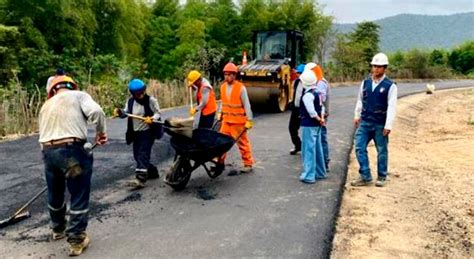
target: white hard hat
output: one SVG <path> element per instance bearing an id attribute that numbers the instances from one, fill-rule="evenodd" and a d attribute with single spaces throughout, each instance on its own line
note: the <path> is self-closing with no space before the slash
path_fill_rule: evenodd
<path id="1" fill-rule="evenodd" d="M 304 87 L 309 87 L 316 84 L 317 83 L 317 79 L 315 74 L 313 71 L 309 70 L 305 70 L 299 77 L 301 81 L 302 82 Z"/>
<path id="2" fill-rule="evenodd" d="M 317 64 L 313 62 L 310 62 L 305 65 L 305 70 L 311 70 L 317 66 Z"/>
<path id="3" fill-rule="evenodd" d="M 377 53 L 373 58 L 371 62 L 371 65 L 375 65 L 382 66 L 387 65 L 389 64 L 388 59 L 388 57 L 383 53 Z"/>

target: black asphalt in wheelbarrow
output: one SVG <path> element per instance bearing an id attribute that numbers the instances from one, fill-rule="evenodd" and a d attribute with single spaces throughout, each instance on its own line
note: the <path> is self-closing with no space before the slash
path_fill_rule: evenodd
<path id="1" fill-rule="evenodd" d="M 221 174 L 224 168 L 222 167 L 218 167 L 215 158 L 222 156 L 225 153 L 230 150 L 242 134 L 235 140 L 231 137 L 216 131 L 208 129 L 194 129 L 191 138 L 185 136 L 181 136 L 174 133 L 170 134 L 172 137 L 170 141 L 171 146 L 175 149 L 176 155 L 169 174 L 165 178 L 165 182 L 175 190 L 179 191 L 185 188 L 190 178 L 192 172 L 202 165 L 210 178 L 216 178 Z M 209 169 L 206 163 L 209 162 L 217 166 L 213 169 Z"/>
<path id="2" fill-rule="evenodd" d="M 174 148 L 178 155 L 184 156 L 192 160 L 202 162 L 206 162 L 211 160 L 222 155 L 231 149 L 235 142 L 233 138 L 229 136 L 216 131 L 211 130 L 207 129 L 193 129 L 193 135 L 191 139 L 186 137 L 178 137 L 176 136 L 172 137 L 170 142 L 172 147 Z"/>

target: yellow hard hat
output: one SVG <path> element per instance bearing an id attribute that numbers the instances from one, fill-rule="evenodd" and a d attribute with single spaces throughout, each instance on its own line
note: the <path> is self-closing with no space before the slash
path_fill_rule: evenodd
<path id="1" fill-rule="evenodd" d="M 197 80 L 201 77 L 201 73 L 197 72 L 199 71 L 194 70 L 190 72 L 189 73 L 187 77 L 188 86 L 190 86 L 194 84 L 196 80 Z"/>

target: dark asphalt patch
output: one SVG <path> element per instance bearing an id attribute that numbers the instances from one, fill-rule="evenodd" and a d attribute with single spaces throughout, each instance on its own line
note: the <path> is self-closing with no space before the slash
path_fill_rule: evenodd
<path id="1" fill-rule="evenodd" d="M 27 241 L 34 242 L 50 242 L 51 240 L 51 235 L 47 234 L 45 234 L 38 236 L 33 236 L 25 234 L 20 234 L 20 236 L 12 239 L 15 242 L 29 242 Z"/>
<path id="2" fill-rule="evenodd" d="M 136 192 L 130 195 L 118 202 L 116 203 L 119 204 L 128 203 L 138 201 L 140 201 L 142 197 L 142 194 L 138 192 Z"/>
<path id="3" fill-rule="evenodd" d="M 197 192 L 197 193 L 198 198 L 205 200 L 212 200 L 216 198 L 217 194 L 216 190 L 214 189 L 200 187 Z"/>
<path id="4" fill-rule="evenodd" d="M 230 176 L 237 176 L 241 174 L 239 170 L 233 169 L 232 170 L 231 169 L 227 175 Z"/>

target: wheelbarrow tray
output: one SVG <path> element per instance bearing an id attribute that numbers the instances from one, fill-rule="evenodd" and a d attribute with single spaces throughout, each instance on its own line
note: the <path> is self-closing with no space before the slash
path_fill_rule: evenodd
<path id="1" fill-rule="evenodd" d="M 177 154 L 199 162 L 206 162 L 222 155 L 231 149 L 235 142 L 233 138 L 224 134 L 208 129 L 195 129 L 191 138 L 175 135 L 171 138 L 170 143 L 177 153 Z"/>

